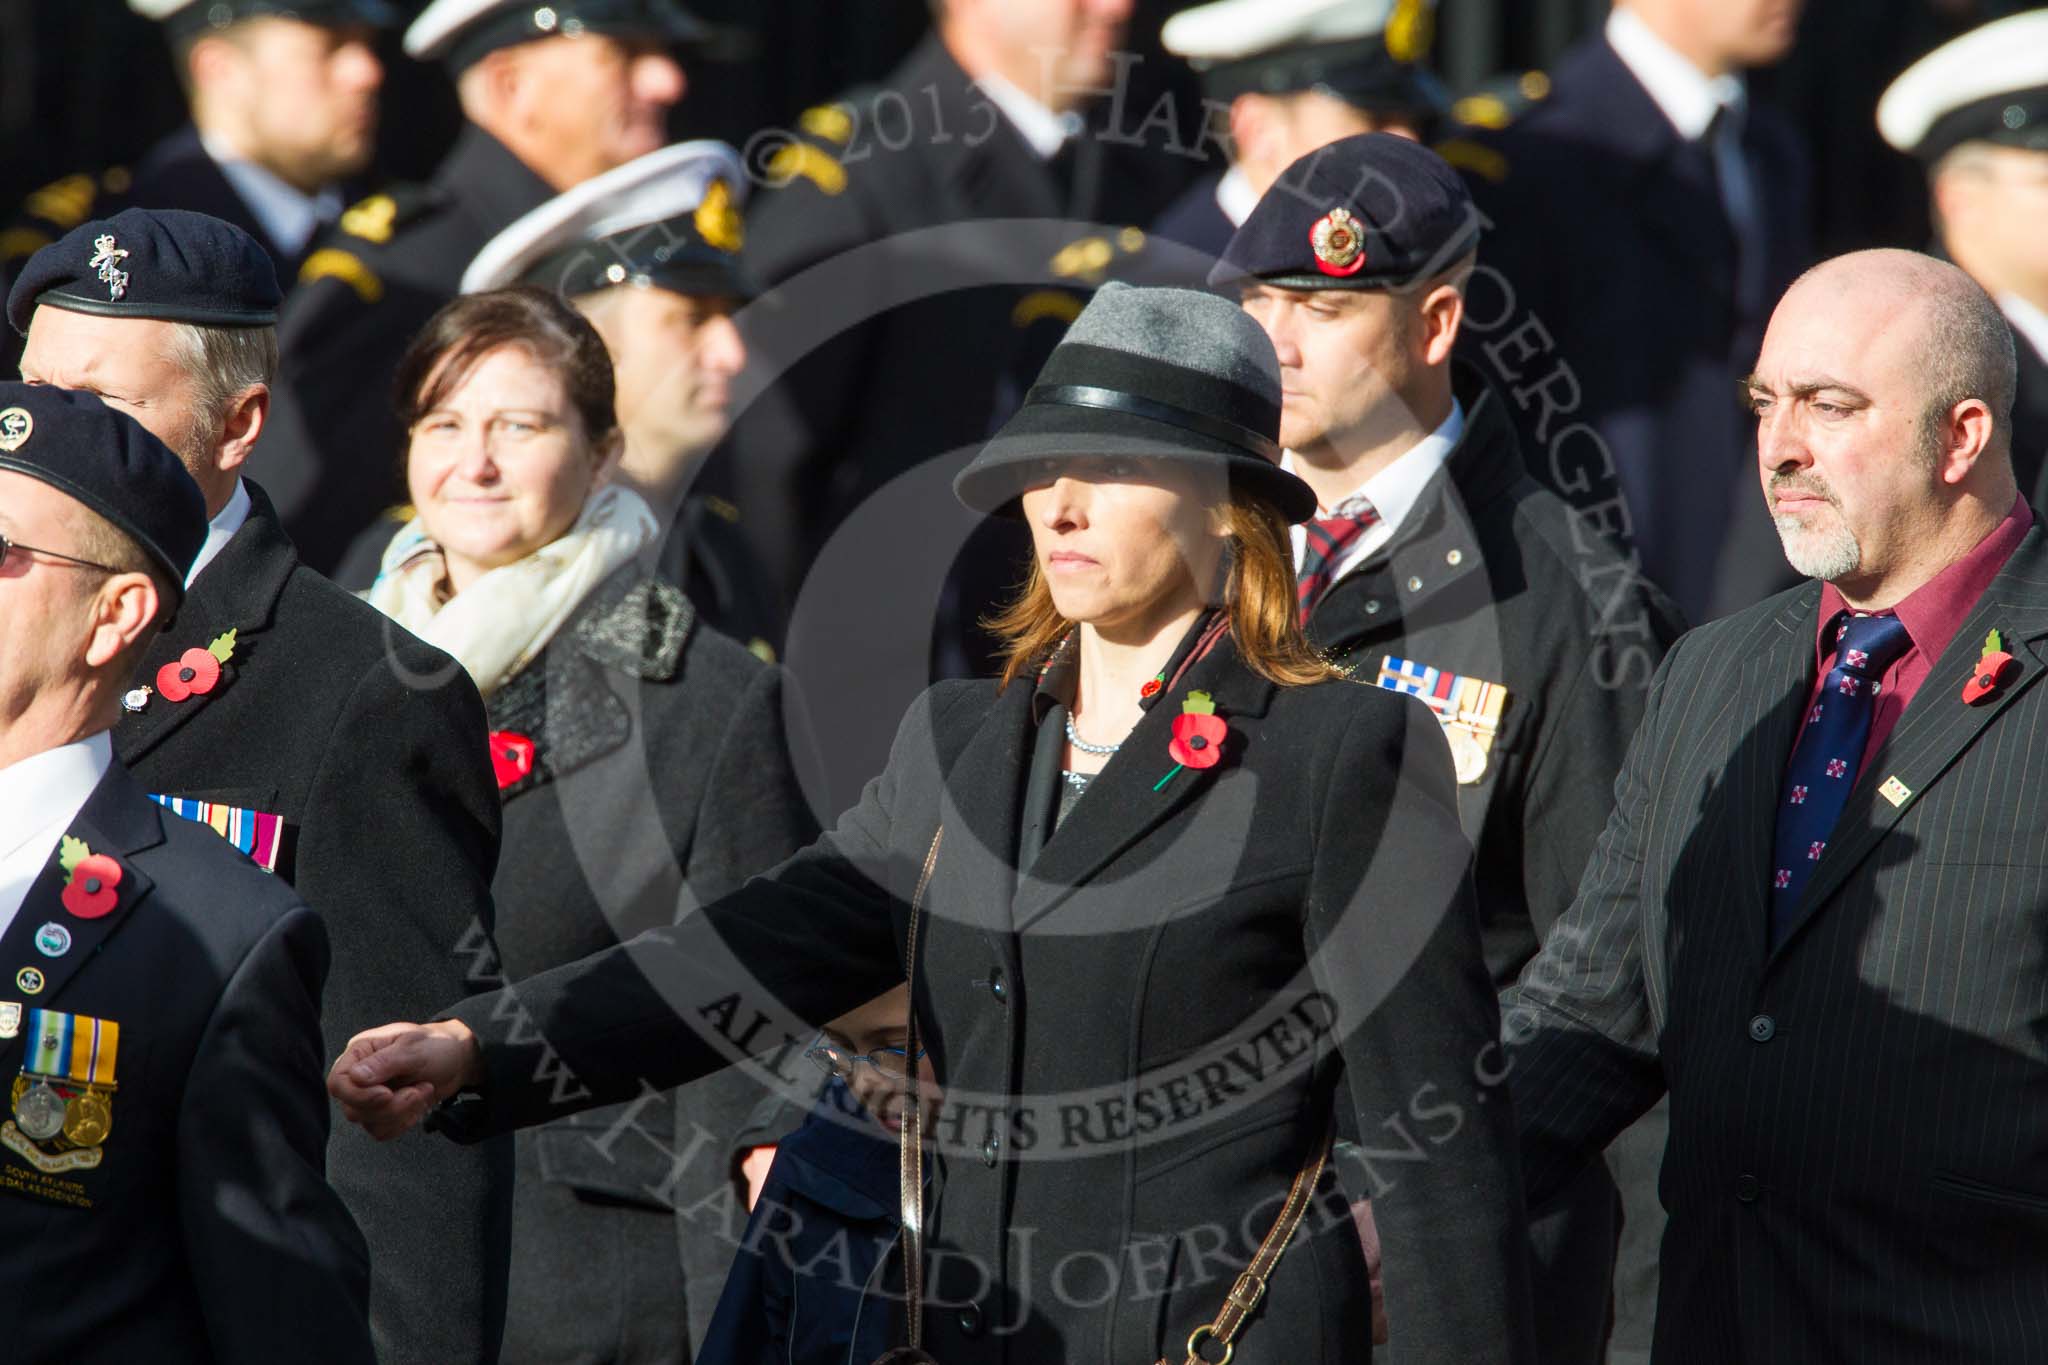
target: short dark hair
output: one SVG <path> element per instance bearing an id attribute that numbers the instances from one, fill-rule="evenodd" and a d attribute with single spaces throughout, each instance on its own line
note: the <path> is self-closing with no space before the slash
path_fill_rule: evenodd
<path id="1" fill-rule="evenodd" d="M 517 286 L 458 297 L 440 309 L 414 338 L 398 364 L 394 399 L 399 418 L 408 431 L 424 414 L 439 406 L 487 354 L 506 346 L 519 346 L 557 374 L 584 427 L 585 438 L 594 445 L 609 438 L 617 426 L 613 367 L 605 343 L 590 322 L 568 302 L 550 290 L 531 286 Z"/>

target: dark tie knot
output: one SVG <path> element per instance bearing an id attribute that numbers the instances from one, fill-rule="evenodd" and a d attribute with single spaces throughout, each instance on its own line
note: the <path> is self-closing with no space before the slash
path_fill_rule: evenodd
<path id="1" fill-rule="evenodd" d="M 1836 666 L 1865 677 L 1879 677 L 1911 646 L 1911 638 L 1902 621 L 1895 615 L 1848 615 L 1843 618 L 1839 627 Z"/>

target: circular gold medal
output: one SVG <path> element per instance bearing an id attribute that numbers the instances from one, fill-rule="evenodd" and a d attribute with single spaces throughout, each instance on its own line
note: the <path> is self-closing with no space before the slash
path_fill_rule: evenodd
<path id="1" fill-rule="evenodd" d="M 94 1147 L 103 1142 L 109 1134 L 111 1126 L 111 1106 L 106 1096 L 98 1091 L 87 1090 L 74 1097 L 63 1120 L 62 1133 L 69 1141 L 81 1147 Z"/>
<path id="2" fill-rule="evenodd" d="M 1476 784 L 1484 776 L 1488 762 L 1487 750 L 1474 738 L 1457 726 L 1446 726 L 1445 731 L 1452 753 L 1457 781 L 1462 785 Z"/>

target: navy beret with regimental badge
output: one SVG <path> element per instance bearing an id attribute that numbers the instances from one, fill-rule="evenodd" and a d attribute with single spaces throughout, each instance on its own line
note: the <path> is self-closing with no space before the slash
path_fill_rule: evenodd
<path id="1" fill-rule="evenodd" d="M 102 316 L 155 319 L 211 326 L 252 327 L 275 325 L 281 294 L 270 255 L 243 229 L 209 215 L 181 210 L 130 208 L 111 217 L 86 222 L 35 253 L 22 268 L 8 295 L 6 316 L 17 332 L 26 335 L 35 307 L 42 305 Z"/>
<path id="2" fill-rule="evenodd" d="M 1208 278 L 1212 288 L 1233 287 L 1255 279 L 1290 289 L 1382 289 L 1399 287 L 1440 274 L 1476 248 L 1482 220 L 1459 174 L 1438 155 L 1408 138 L 1377 132 L 1343 138 L 1310 153 L 1288 166 L 1239 228 Z"/>
<path id="3" fill-rule="evenodd" d="M 174 592 L 179 591 L 208 534 L 208 518 L 203 495 L 173 451 L 136 421 L 90 393 L 16 382 L 0 382 L 0 469 L 33 477 L 78 501 L 136 542 L 163 570 Z"/>

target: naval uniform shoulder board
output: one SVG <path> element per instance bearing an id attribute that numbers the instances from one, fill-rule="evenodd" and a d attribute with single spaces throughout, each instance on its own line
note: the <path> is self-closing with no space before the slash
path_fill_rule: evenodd
<path id="1" fill-rule="evenodd" d="M 390 186 L 357 202 L 344 211 L 337 224 L 338 234 L 308 255 L 299 270 L 298 283 L 306 286 L 323 279 L 336 279 L 347 285 L 365 305 L 379 302 L 385 294 L 382 279 L 366 258 L 390 243 L 399 229 L 443 206 L 449 196 L 429 184 L 402 184 Z"/>
<path id="2" fill-rule="evenodd" d="M 117 199 L 129 190 L 133 178 L 127 168 L 116 166 L 99 173 L 79 172 L 39 187 L 24 199 L 15 221 L 0 227 L 0 262 L 23 260 L 93 216 L 105 196 Z"/>

